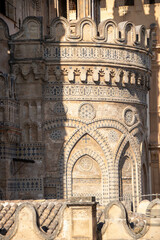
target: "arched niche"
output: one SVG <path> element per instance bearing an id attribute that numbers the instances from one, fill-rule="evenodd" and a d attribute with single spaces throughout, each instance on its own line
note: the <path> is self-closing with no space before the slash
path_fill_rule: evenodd
<path id="1" fill-rule="evenodd" d="M 25 124 L 23 133 L 23 137 L 25 142 L 29 142 L 30 140 L 30 128 L 29 124 Z"/>
<path id="2" fill-rule="evenodd" d="M 28 102 L 25 102 L 23 105 L 23 114 L 24 118 L 29 118 L 29 106 Z"/>
<path id="3" fill-rule="evenodd" d="M 36 124 L 33 124 L 31 127 L 31 133 L 30 140 L 33 142 L 38 141 L 38 129 Z"/>
<path id="4" fill-rule="evenodd" d="M 70 6 L 67 6 L 68 10 L 68 19 L 72 20 L 76 20 L 77 18 L 77 0 L 68 0 L 68 5 Z"/>
<path id="5" fill-rule="evenodd" d="M 78 159 L 73 168 L 72 175 L 72 196 L 80 196 L 84 197 L 89 196 L 95 196 L 97 200 L 101 199 L 102 195 L 102 176 L 101 171 L 99 165 L 92 157 L 88 155 L 84 155 Z"/>
<path id="6" fill-rule="evenodd" d="M 128 45 L 133 45 L 134 41 L 135 41 L 134 36 L 135 38 L 135 31 L 132 25 L 133 24 L 128 24 L 126 27 L 126 41 Z"/>
<path id="7" fill-rule="evenodd" d="M 143 162 L 142 169 L 142 191 L 143 195 L 147 194 L 148 190 L 147 192 L 147 173 L 145 164 Z"/>
<path id="8" fill-rule="evenodd" d="M 64 181 L 66 187 L 64 190 L 66 193 L 66 197 L 69 198 L 72 196 L 95 196 L 97 201 L 101 204 L 106 204 L 106 203 L 108 199 L 108 190 L 109 192 L 108 185 L 109 181 L 108 170 L 103 158 L 101 157 L 99 152 L 96 152 L 91 149 L 88 143 L 88 147 L 84 148 L 82 147 L 78 152 L 78 148 L 75 149 L 77 149 L 68 161 L 66 168 L 66 173 L 64 177 Z M 78 193 L 77 191 L 76 193 L 76 187 L 78 190 L 79 186 L 81 186 Z M 83 185 L 87 187 L 87 189 L 84 189 Z"/>
<path id="9" fill-rule="evenodd" d="M 1 98 L 5 97 L 5 81 L 3 77 L 1 75 L 0 78 L 0 96 Z"/>
<path id="10" fill-rule="evenodd" d="M 2 107 L 0 107 L 0 122 L 4 122 L 4 108 Z"/>
<path id="11" fill-rule="evenodd" d="M 35 101 L 33 101 L 32 103 L 31 101 L 30 110 L 31 110 L 30 113 L 32 120 L 34 120 L 34 122 L 37 118 L 37 105 Z"/>
<path id="12" fill-rule="evenodd" d="M 119 194 L 120 200 L 132 199 L 133 186 L 132 181 L 133 183 L 133 170 L 132 163 L 129 157 L 127 156 L 125 156 L 121 158 L 119 164 Z"/>
<path id="13" fill-rule="evenodd" d="M 113 43 L 115 38 L 115 30 L 114 26 L 110 24 L 110 25 L 107 26 L 107 42 L 109 43 Z"/>
<path id="14" fill-rule="evenodd" d="M 91 42 L 92 40 L 92 26 L 90 24 L 86 23 L 83 25 L 83 41 L 86 41 Z"/>

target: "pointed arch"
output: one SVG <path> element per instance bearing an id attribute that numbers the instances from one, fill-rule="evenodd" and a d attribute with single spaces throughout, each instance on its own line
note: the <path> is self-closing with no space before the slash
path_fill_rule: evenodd
<path id="1" fill-rule="evenodd" d="M 69 157 L 72 150 L 78 141 L 86 134 L 87 134 L 91 137 L 98 143 L 102 150 L 104 154 L 106 163 L 108 167 L 108 174 L 111 175 L 113 174 L 112 162 L 112 158 L 111 151 L 109 145 L 98 132 L 94 131 L 86 131 L 88 130 L 84 128 L 76 132 L 69 140 L 64 147 L 60 155 L 59 164 L 60 162 L 60 175 L 63 179 L 60 186 L 60 193 L 59 198 L 67 197 L 65 192 L 67 187 L 66 184 L 66 175 Z M 114 193 L 114 184 L 112 180 L 111 182 L 112 177 L 108 177 L 108 178 L 110 182 L 109 184 L 110 188 L 110 193 L 108 188 L 107 190 L 107 196 L 115 194 Z M 107 199 L 104 199 L 104 201 L 107 201 Z M 65 189 L 64 193 L 63 190 L 63 189 Z"/>
<path id="2" fill-rule="evenodd" d="M 30 118 L 29 117 L 29 106 L 28 102 L 24 102 L 23 107 L 23 117 L 26 119 Z"/>
<path id="3" fill-rule="evenodd" d="M 5 120 L 5 111 L 4 107 L 0 107 L 0 122 L 4 122 Z"/>
<path id="4" fill-rule="evenodd" d="M 130 159 L 132 166 L 132 195 L 135 196 L 142 193 L 141 192 L 142 187 L 141 184 L 141 158 L 135 149 L 137 149 L 135 145 L 133 143 L 134 141 L 132 136 L 127 136 L 124 140 L 120 148 L 120 150 L 117 156 L 118 156 L 115 160 L 115 172 L 116 172 L 115 176 L 119 176 L 119 165 L 121 161 L 124 157 L 128 157 Z M 138 197 L 137 200 L 134 196 L 133 201 L 134 207 L 138 206 L 137 205 Z M 115 190 L 118 194 L 119 192 L 119 185 L 118 183 L 116 187 L 115 185 Z M 119 183 L 119 179 L 118 178 L 116 182 Z"/>
<path id="5" fill-rule="evenodd" d="M 107 192 L 109 185 L 108 187 L 109 178 L 108 173 L 108 169 L 103 160 L 97 153 L 92 150 L 88 148 L 86 148 L 79 151 L 70 158 L 67 165 L 67 168 L 64 181 L 66 181 L 66 186 L 69 186 L 66 188 L 67 194 L 66 192 L 67 197 L 71 197 L 72 195 L 72 171 L 76 162 L 82 157 L 86 155 L 87 156 L 89 156 L 98 163 L 99 166 L 102 174 L 102 195 L 98 197 L 100 198 L 97 200 L 101 202 L 101 204 L 105 204 L 107 202 L 108 194 L 108 190 Z"/>
<path id="6" fill-rule="evenodd" d="M 36 121 L 37 117 L 37 105 L 36 101 L 32 101 L 30 105 L 30 111 L 31 109 L 30 114 L 30 115 L 33 121 Z"/>

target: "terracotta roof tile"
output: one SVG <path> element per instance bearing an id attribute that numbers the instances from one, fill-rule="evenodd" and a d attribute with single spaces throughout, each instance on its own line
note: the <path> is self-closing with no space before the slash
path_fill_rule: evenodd
<path id="1" fill-rule="evenodd" d="M 17 200 L 18 201 L 6 201 L 0 202 L 0 236 L 4 236 L 9 235 L 14 226 L 15 220 L 15 216 L 16 210 L 21 204 L 26 203 L 30 203 L 35 209 L 37 213 L 37 221 L 39 229 L 44 233 L 48 235 L 55 234 L 56 234 L 58 229 L 59 229 L 60 223 L 62 219 L 61 214 L 62 213 L 65 206 L 65 201 L 55 200 L 26 200 L 21 201 Z"/>

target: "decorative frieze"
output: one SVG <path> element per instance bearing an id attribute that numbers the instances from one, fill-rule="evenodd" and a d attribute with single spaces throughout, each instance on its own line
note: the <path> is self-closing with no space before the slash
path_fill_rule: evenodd
<path id="1" fill-rule="evenodd" d="M 54 107 L 53 111 L 56 115 L 60 115 L 61 116 L 66 114 L 68 110 L 68 109 L 66 105 L 60 102 L 59 102 L 55 104 Z"/>
<path id="2" fill-rule="evenodd" d="M 21 159 L 26 159 L 26 161 L 29 160 L 43 160 L 44 156 L 44 145 L 41 143 L 24 143 L 20 144 L 17 148 L 17 151 L 16 158 Z"/>
<path id="3" fill-rule="evenodd" d="M 55 85 L 55 84 L 51 82 L 44 86 L 43 95 L 45 100 L 61 100 L 63 97 L 63 100 L 82 100 L 105 101 L 124 102 L 133 103 L 146 104 L 146 91 L 142 89 L 131 87 L 120 87 L 122 88 L 108 86 L 104 86 L 76 85 Z"/>
<path id="4" fill-rule="evenodd" d="M 126 108 L 125 108 L 123 113 L 124 115 L 124 119 L 125 123 L 129 126 L 133 125 L 135 122 L 136 117 L 135 116 L 135 112 L 132 108 L 128 107 Z"/>
<path id="5" fill-rule="evenodd" d="M 79 111 L 79 117 L 84 120 L 92 120 L 95 116 L 95 111 L 93 105 L 88 103 L 84 103 L 80 106 Z"/>
<path id="6" fill-rule="evenodd" d="M 62 137 L 61 130 L 55 130 L 51 132 L 50 137 L 51 139 L 56 140 L 60 140 Z"/>
<path id="7" fill-rule="evenodd" d="M 40 193 L 43 189 L 43 179 L 39 178 L 25 178 L 23 179 L 8 179 L 8 191 L 11 192 L 23 192 L 28 191 L 26 192 L 31 191 L 40 191 Z"/>
<path id="8" fill-rule="evenodd" d="M 45 46 L 43 55 L 45 60 L 59 61 L 64 62 L 62 61 L 78 62 L 78 61 L 82 62 L 87 61 L 85 62 L 93 61 L 98 63 L 102 63 L 104 62 L 117 64 L 123 66 L 129 65 L 137 67 L 141 67 L 143 68 L 150 69 L 151 65 L 150 56 L 145 53 L 146 52 L 141 52 L 133 50 L 123 49 L 116 49 L 110 46 L 111 47 L 103 47 L 103 44 L 100 48 L 95 46 L 82 46 L 84 45 L 79 46 L 72 44 L 72 46 Z"/>

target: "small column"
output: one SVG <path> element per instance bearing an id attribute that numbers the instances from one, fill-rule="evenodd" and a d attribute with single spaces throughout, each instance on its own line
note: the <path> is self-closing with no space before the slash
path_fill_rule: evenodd
<path id="1" fill-rule="evenodd" d="M 90 17 L 91 19 L 92 15 L 92 1 L 95 1 L 93 0 L 77 0 L 77 19 L 80 19 L 86 17 Z"/>

